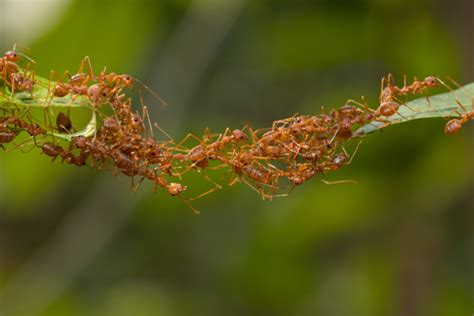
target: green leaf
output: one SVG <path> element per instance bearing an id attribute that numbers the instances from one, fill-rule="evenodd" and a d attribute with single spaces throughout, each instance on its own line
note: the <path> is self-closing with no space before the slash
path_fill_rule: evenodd
<path id="1" fill-rule="evenodd" d="M 11 91 L 5 85 L 2 93 L 0 93 L 0 106 L 26 107 L 30 106 L 33 107 L 82 107 L 93 108 L 89 100 L 86 96 L 79 95 L 60 97 L 50 97 L 52 88 L 53 89 L 57 82 L 51 81 L 48 80 L 39 76 L 35 76 L 36 83 L 32 92 L 18 92 L 12 95 Z"/>
<path id="2" fill-rule="evenodd" d="M 372 122 L 358 129 L 354 134 L 359 136 L 365 135 L 393 124 L 396 124 L 422 118 L 457 117 L 464 111 L 459 104 L 463 105 L 467 111 L 471 111 L 473 109 L 474 97 L 474 83 L 470 83 L 470 84 L 450 92 L 428 97 L 424 97 L 408 102 L 401 106 L 397 114 L 390 117 L 386 118 L 386 122 Z"/>
<path id="3" fill-rule="evenodd" d="M 38 107 L 43 108 L 50 108 L 61 107 L 76 108 L 83 107 L 91 110 L 92 114 L 90 121 L 82 130 L 71 134 L 63 134 L 51 132 L 48 132 L 49 135 L 70 141 L 74 137 L 82 136 L 89 137 L 95 134 L 97 130 L 97 123 L 96 110 L 91 103 L 87 96 L 79 95 L 60 97 L 50 97 L 52 88 L 58 83 L 38 76 L 35 76 L 36 84 L 31 92 L 20 92 L 12 94 L 9 87 L 3 85 L 3 93 L 0 93 L 0 106 L 20 108 Z"/>

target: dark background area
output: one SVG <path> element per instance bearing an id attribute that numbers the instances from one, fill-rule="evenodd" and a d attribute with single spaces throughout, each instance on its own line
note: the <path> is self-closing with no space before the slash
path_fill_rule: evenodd
<path id="1" fill-rule="evenodd" d="M 416 121 L 391 127 L 367 137 L 351 165 L 324 178 L 333 181 L 355 178 L 357 184 L 326 185 L 316 179 L 296 189 L 286 198 L 265 201 L 244 185 L 227 187 L 196 202 L 201 214 L 197 216 L 181 201 L 144 184 L 137 193 L 130 190 L 129 179 L 94 170 L 53 163 L 37 149 L 26 155 L 20 152 L 0 153 L 0 315 L 401 315 L 473 315 L 474 309 L 474 203 L 473 126 L 468 123 L 459 135 L 448 137 L 443 134 L 444 119 Z M 474 82 L 474 6 L 471 1 L 389 0 L 319 0 L 164 0 L 160 1 L 0 0 L 0 47 L 4 52 L 17 43 L 30 48 L 28 54 L 37 61 L 37 74 L 48 77 L 50 69 L 75 71 L 84 55 L 90 56 L 95 72 L 106 66 L 109 71 L 130 73 L 155 90 L 169 105 L 162 110 L 157 101 L 150 100 L 152 118 L 178 140 L 189 132 L 200 134 L 207 127 L 216 132 L 249 124 L 257 128 L 270 126 L 273 121 L 298 113 L 318 114 L 321 106 L 338 108 L 348 99 L 365 95 L 373 105 L 377 101 L 381 77 L 391 71 L 400 82 L 404 74 L 421 78 L 431 75 L 456 78 L 459 83 Z M 209 184 L 198 176 L 188 185 L 197 191 L 205 191 Z"/>

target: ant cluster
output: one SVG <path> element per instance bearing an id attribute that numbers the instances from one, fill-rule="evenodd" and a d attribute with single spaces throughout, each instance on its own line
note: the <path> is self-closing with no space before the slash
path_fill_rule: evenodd
<path id="1" fill-rule="evenodd" d="M 400 99 L 411 94 L 426 94 L 428 89 L 439 85 L 441 81 L 434 77 L 428 77 L 421 81 L 415 78 L 411 85 L 406 82 L 400 87 L 395 84 L 391 75 L 383 78 L 378 108 L 370 108 L 364 98 L 362 103 L 350 100 L 340 108 L 316 115 L 297 115 L 273 122 L 271 128 L 255 130 L 247 126 L 241 129 L 227 129 L 222 133 L 211 133 L 207 128 L 201 137 L 190 133 L 180 142 L 173 141 L 156 123 L 152 124 L 140 92 L 141 112 L 134 110 L 129 92 L 130 88 L 146 89 L 164 104 L 158 96 L 136 79 L 126 74 L 109 73 L 105 69 L 94 75 L 89 58 L 84 58 L 76 74 L 65 73 L 60 77 L 53 70 L 46 86 L 39 87 L 34 72 L 34 61 L 24 56 L 29 61 L 25 68 L 20 66 L 22 55 L 13 50 L 6 52 L 0 60 L 0 86 L 4 86 L 2 94 L 8 93 L 11 97 L 20 92 L 27 92 L 33 100 L 37 89 L 46 91 L 46 104 L 69 96 L 71 106 L 78 98 L 86 99 L 93 112 L 98 114 L 101 123 L 91 136 L 73 132 L 73 124 L 69 114 L 57 113 L 55 126 L 51 123 L 49 107 L 45 106 L 45 118 L 43 124 L 35 123 L 27 108 L 23 114 L 18 113 L 18 108 L 3 109 L 5 115 L 0 117 L 0 145 L 11 143 L 24 130 L 31 138 L 13 148 L 19 148 L 28 143 L 40 148 L 43 153 L 54 160 L 58 158 L 67 164 L 105 169 L 131 177 L 133 190 L 137 189 L 143 180 L 150 180 L 156 188 L 160 187 L 173 196 L 180 196 L 187 204 L 222 187 L 205 172 L 226 167 L 231 173 L 229 185 L 242 181 L 266 199 L 286 195 L 296 186 L 304 183 L 313 177 L 337 170 L 351 162 L 362 139 L 353 132 L 362 126 L 376 122 L 390 124 L 388 118 L 398 113 L 399 107 L 407 105 Z M 181 193 L 187 189 L 182 177 L 189 171 L 197 172 L 213 185 L 211 189 L 195 197 L 182 197 Z M 467 120 L 474 119 L 474 112 L 460 105 L 464 112 L 459 119 L 453 119 L 448 122 L 445 129 L 446 134 L 455 134 Z M 154 137 L 155 127 L 167 135 L 169 140 L 157 141 Z M 69 142 L 59 142 L 57 135 L 70 135 Z M 355 147 L 349 153 L 348 147 Z M 282 180 L 287 183 L 285 190 Z"/>

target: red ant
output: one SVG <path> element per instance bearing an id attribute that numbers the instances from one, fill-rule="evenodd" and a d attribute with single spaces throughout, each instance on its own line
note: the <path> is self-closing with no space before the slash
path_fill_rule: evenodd
<path id="1" fill-rule="evenodd" d="M 243 150 L 238 153 L 233 153 L 231 160 L 226 162 L 238 176 L 228 184 L 233 185 L 238 181 L 242 181 L 255 191 L 261 195 L 263 199 L 272 199 L 273 195 L 264 191 L 258 185 L 263 185 L 274 191 L 278 188 L 278 175 L 275 170 L 266 169 L 255 161 L 253 156 L 248 152 Z M 244 175 L 257 184 L 254 185 L 245 178 Z"/>
<path id="2" fill-rule="evenodd" d="M 466 112 L 458 119 L 452 119 L 446 123 L 444 130 L 445 134 L 449 135 L 453 135 L 459 132 L 463 125 L 467 123 L 470 120 L 474 120 L 474 97 L 471 98 L 472 109 L 471 111 L 467 111 L 465 107 L 459 102 L 457 101 L 459 106 Z"/>
<path id="3" fill-rule="evenodd" d="M 388 74 L 387 78 L 383 77 L 381 83 L 380 105 L 385 102 L 394 101 L 396 97 L 407 95 L 408 93 L 417 94 L 422 93 L 426 93 L 427 89 L 439 86 L 439 79 L 432 76 L 426 77 L 423 81 L 419 81 L 415 76 L 413 83 L 411 85 L 407 85 L 406 76 L 404 76 L 404 85 L 400 88 L 394 84 L 393 77 L 391 74 Z M 384 88 L 386 82 L 387 86 Z"/>
<path id="4" fill-rule="evenodd" d="M 61 77 L 53 70 L 51 71 L 50 78 L 50 85 L 52 82 L 52 78 L 55 77 L 59 80 L 54 86 L 52 92 L 52 97 L 64 97 L 71 93 L 75 95 L 86 95 L 88 91 L 88 84 L 90 80 L 94 77 L 90 60 L 87 55 L 82 61 L 77 73 L 71 76 L 67 70 Z M 67 83 L 62 83 L 61 80 L 65 75 L 69 76 Z M 83 73 L 83 69 L 86 64 L 88 65 L 87 74 Z M 48 95 L 49 95 L 51 87 L 49 85 L 48 90 Z"/>
<path id="5" fill-rule="evenodd" d="M 3 78 L 4 82 L 8 82 L 11 74 L 18 72 L 19 68 L 18 64 L 17 63 L 20 59 L 20 55 L 14 50 L 10 51 L 7 51 L 4 55 L 4 56 L 0 58 L 0 71 L 2 75 L 2 80 Z"/>

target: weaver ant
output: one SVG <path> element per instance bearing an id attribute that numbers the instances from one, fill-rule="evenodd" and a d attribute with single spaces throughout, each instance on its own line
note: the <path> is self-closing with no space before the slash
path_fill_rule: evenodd
<path id="1" fill-rule="evenodd" d="M 86 95 L 88 91 L 88 85 L 90 81 L 94 77 L 90 60 L 87 55 L 82 61 L 77 73 L 71 76 L 67 70 L 64 74 L 60 76 L 53 70 L 51 71 L 50 76 L 50 83 L 48 87 L 48 96 L 51 90 L 50 84 L 52 83 L 52 78 L 56 77 L 58 80 L 54 86 L 52 92 L 52 97 L 64 97 L 69 94 L 80 95 Z M 64 76 L 69 76 L 67 83 L 60 82 Z M 86 64 L 88 65 L 87 74 L 83 73 L 83 69 Z"/>
<path id="2" fill-rule="evenodd" d="M 465 107 L 458 101 L 456 99 L 456 101 L 460 107 L 461 107 L 465 110 L 465 114 L 464 112 L 459 119 L 452 119 L 446 123 L 444 130 L 445 134 L 449 135 L 453 135 L 459 132 L 463 125 L 467 123 L 470 120 L 474 120 L 474 97 L 471 98 L 472 109 L 471 111 L 467 111 Z"/>
<path id="3" fill-rule="evenodd" d="M 234 152 L 230 161 L 226 161 L 226 164 L 230 165 L 232 169 L 238 176 L 228 184 L 231 186 L 238 181 L 242 181 L 255 191 L 261 195 L 263 199 L 272 199 L 273 195 L 264 191 L 259 185 L 262 185 L 267 187 L 274 192 L 278 189 L 278 180 L 279 174 L 274 170 L 264 168 L 262 165 L 255 161 L 255 159 L 249 152 L 241 150 L 238 154 Z M 244 175 L 249 179 L 255 182 L 255 185 L 245 178 Z"/>
<path id="4" fill-rule="evenodd" d="M 406 95 L 410 93 L 415 94 L 424 93 L 426 94 L 428 88 L 431 88 L 439 86 L 439 79 L 435 77 L 431 76 L 427 77 L 422 81 L 420 81 L 415 77 L 411 85 L 407 85 L 406 76 L 404 76 L 404 85 L 400 88 L 395 85 L 392 74 L 388 74 L 387 78 L 383 77 L 381 83 L 380 105 L 385 102 L 394 101 L 397 97 Z M 386 82 L 386 87 L 384 86 Z"/>

